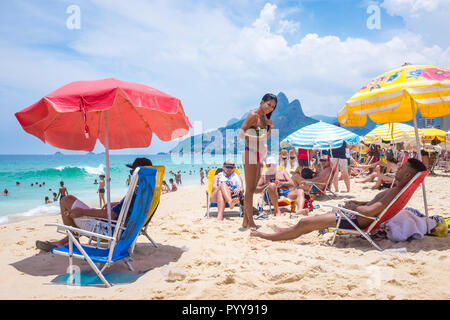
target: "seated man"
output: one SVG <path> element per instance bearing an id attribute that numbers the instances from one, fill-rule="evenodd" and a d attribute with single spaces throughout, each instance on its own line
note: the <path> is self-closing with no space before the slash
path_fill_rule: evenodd
<path id="1" fill-rule="evenodd" d="M 243 190 L 243 182 L 241 177 L 234 172 L 235 166 L 235 162 L 231 159 L 227 159 L 223 164 L 222 169 L 217 169 L 216 174 L 212 181 L 212 189 L 211 202 L 217 202 L 218 211 L 217 220 L 223 220 L 223 215 L 225 208 L 227 202 L 229 205 L 230 209 L 234 209 L 235 205 L 240 201 L 240 195 Z"/>
<path id="2" fill-rule="evenodd" d="M 262 193 L 267 187 L 269 198 L 268 200 L 264 194 L 264 198 L 266 202 L 270 202 L 274 207 L 276 216 L 280 216 L 281 212 L 278 203 L 278 196 L 282 195 L 297 202 L 297 207 L 296 214 L 308 214 L 309 210 L 307 208 L 303 209 L 304 197 L 304 191 L 300 189 L 295 190 L 291 190 L 295 185 L 288 173 L 284 168 L 278 171 L 277 167 L 276 158 L 268 156 L 266 160 L 267 171 L 262 173 L 257 185 L 256 193 Z"/>
<path id="3" fill-rule="evenodd" d="M 98 222 L 97 218 L 108 219 L 106 204 L 102 209 L 91 208 L 74 196 L 68 195 L 61 199 L 60 203 L 61 215 L 64 224 L 70 226 L 88 231 L 92 231 L 94 227 Z M 62 239 L 54 242 L 36 240 L 36 247 L 39 249 L 50 252 L 53 248 L 66 245 L 69 241 L 67 236 Z M 144 158 L 136 158 L 132 164 L 125 165 L 131 169 L 129 173 L 133 174 L 134 170 L 139 166 L 152 166 L 151 160 Z M 125 199 L 125 197 L 119 202 L 111 203 L 111 220 L 117 220 Z M 127 216 L 132 212 L 133 205 L 136 194 L 135 192 L 131 201 Z"/>
<path id="4" fill-rule="evenodd" d="M 388 205 L 393 199 L 414 176 L 419 172 L 427 170 L 424 164 L 420 161 L 416 159 L 409 159 L 398 170 L 395 177 L 398 182 L 397 186 L 382 191 L 375 196 L 372 200 L 367 202 L 357 201 L 346 201 L 344 208 L 358 212 L 366 216 L 375 217 L 379 215 Z M 251 235 L 274 241 L 295 239 L 300 236 L 316 230 L 320 230 L 332 227 L 336 227 L 339 217 L 339 213 L 333 212 L 324 214 L 302 218 L 296 225 L 288 228 L 280 228 L 276 226 L 271 226 L 275 232 L 270 234 L 257 231 L 251 232 Z M 346 214 L 359 228 L 363 229 L 369 226 L 373 220 L 347 213 Z M 348 229 L 353 229 L 353 227 L 345 218 L 341 222 L 340 227 Z"/>
<path id="5" fill-rule="evenodd" d="M 322 166 L 322 170 L 316 175 L 311 178 L 305 179 L 301 174 L 297 172 L 292 175 L 292 179 L 297 189 L 302 189 L 308 193 L 312 191 L 315 192 L 320 192 L 325 190 L 326 185 L 325 185 L 328 181 L 332 170 L 329 158 L 327 159 L 321 159 Z M 314 186 L 310 183 L 305 183 L 305 181 L 317 183 L 317 186 Z M 319 188 L 320 190 L 316 189 Z"/>

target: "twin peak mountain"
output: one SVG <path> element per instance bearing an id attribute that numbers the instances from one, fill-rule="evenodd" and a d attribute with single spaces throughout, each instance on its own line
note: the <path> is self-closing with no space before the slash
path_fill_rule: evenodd
<path id="1" fill-rule="evenodd" d="M 192 135 L 177 144 L 177 146 L 170 150 L 170 153 L 206 153 L 213 154 L 222 148 L 222 154 L 231 153 L 237 154 L 242 151 L 243 143 L 237 136 L 238 132 L 247 116 L 250 110 L 239 119 L 233 118 L 228 121 L 226 126 L 219 128 L 215 130 L 196 135 Z M 302 109 L 301 103 L 296 99 L 290 102 L 284 93 L 280 92 L 277 96 L 278 101 L 276 109 L 272 113 L 271 119 L 274 123 L 274 127 L 279 130 L 279 142 L 290 134 L 305 126 L 321 121 L 327 122 L 333 124 L 338 124 L 337 117 L 318 115 L 309 117 L 305 115 Z M 344 127 L 347 129 L 359 135 L 365 135 L 375 127 L 375 124 L 369 119 L 364 127 Z M 227 137 L 226 130 L 234 130 L 237 134 Z M 270 137 L 267 143 L 271 147 Z M 216 140 L 222 138 L 222 142 Z"/>

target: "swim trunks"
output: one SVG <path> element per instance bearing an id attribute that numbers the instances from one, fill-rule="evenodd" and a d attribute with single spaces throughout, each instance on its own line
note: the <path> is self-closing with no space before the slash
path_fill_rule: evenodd
<path id="1" fill-rule="evenodd" d="M 342 217 L 341 220 L 339 227 L 339 229 L 349 229 L 356 230 L 354 226 L 344 217 Z M 360 225 L 359 224 L 356 216 L 350 213 L 342 211 L 340 211 L 341 213 L 347 217 L 359 228 L 360 228 Z M 335 210 L 336 220 L 336 227 L 340 216 Z"/>

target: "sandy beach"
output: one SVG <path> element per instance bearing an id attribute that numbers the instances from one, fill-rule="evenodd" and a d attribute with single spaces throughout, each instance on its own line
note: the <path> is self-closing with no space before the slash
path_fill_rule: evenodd
<path id="1" fill-rule="evenodd" d="M 215 213 L 209 218 L 205 218 L 206 207 L 205 186 L 183 186 L 176 192 L 163 195 L 158 209 L 151 223 L 150 234 L 161 246 L 157 249 L 143 236 L 139 237 L 135 251 L 133 265 L 137 272 L 130 272 L 122 261 L 114 264 L 105 274 L 129 276 L 128 280 L 118 282 L 108 289 L 98 285 L 69 287 L 63 282 L 54 280 L 66 273 L 68 259 L 35 249 L 35 240 L 55 240 L 62 237 L 54 228 L 43 225 L 50 222 L 61 222 L 59 216 L 41 217 L 0 226 L 0 299 L 245 299 L 450 299 L 450 237 L 442 238 L 427 236 L 422 240 L 395 243 L 386 239 L 377 241 L 382 248 L 407 248 L 407 253 L 379 252 L 366 241 L 360 238 L 343 236 L 339 238 L 334 246 L 330 246 L 331 233 L 320 235 L 314 232 L 291 241 L 273 242 L 249 236 L 251 231 L 242 229 L 238 210 L 225 211 L 225 221 L 216 221 Z M 439 171 L 437 176 L 427 176 L 426 185 L 430 215 L 448 216 L 449 178 Z M 352 178 L 351 193 L 338 193 L 338 197 L 332 200 L 318 199 L 315 204 L 339 203 L 346 199 L 370 200 L 377 192 L 367 188 L 370 184 L 356 184 Z M 268 224 L 287 226 L 297 222 L 299 218 L 291 218 L 287 213 L 280 217 L 271 216 L 266 220 L 256 220 L 262 232 L 269 232 Z M 423 211 L 422 191 L 419 187 L 408 205 Z M 87 263 L 75 259 L 83 272 L 91 272 Z M 310 214 L 318 214 L 328 212 L 322 207 Z M 345 189 L 341 180 L 341 190 Z"/>

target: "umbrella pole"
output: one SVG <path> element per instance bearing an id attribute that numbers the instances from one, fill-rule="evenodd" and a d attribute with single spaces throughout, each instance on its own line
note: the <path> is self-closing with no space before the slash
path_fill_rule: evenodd
<path id="1" fill-rule="evenodd" d="M 410 97 L 412 110 L 414 127 L 415 131 L 416 141 L 418 153 L 419 160 L 423 161 L 422 160 L 422 158 L 420 150 L 420 140 L 419 136 L 417 123 L 416 114 L 414 106 L 414 101 L 412 97 Z M 424 202 L 425 211 L 427 219 L 426 218 L 427 233 L 429 233 L 430 232 L 428 218 L 428 211 L 426 195 L 425 183 L 425 179 L 422 183 L 423 198 Z"/>
<path id="2" fill-rule="evenodd" d="M 108 231 L 110 237 L 111 235 L 111 212 L 110 191 L 110 173 L 109 154 L 109 150 L 108 131 L 107 110 L 104 114 L 105 126 L 105 146 L 106 168 L 106 177 L 107 199 L 107 205 L 108 227 Z"/>

